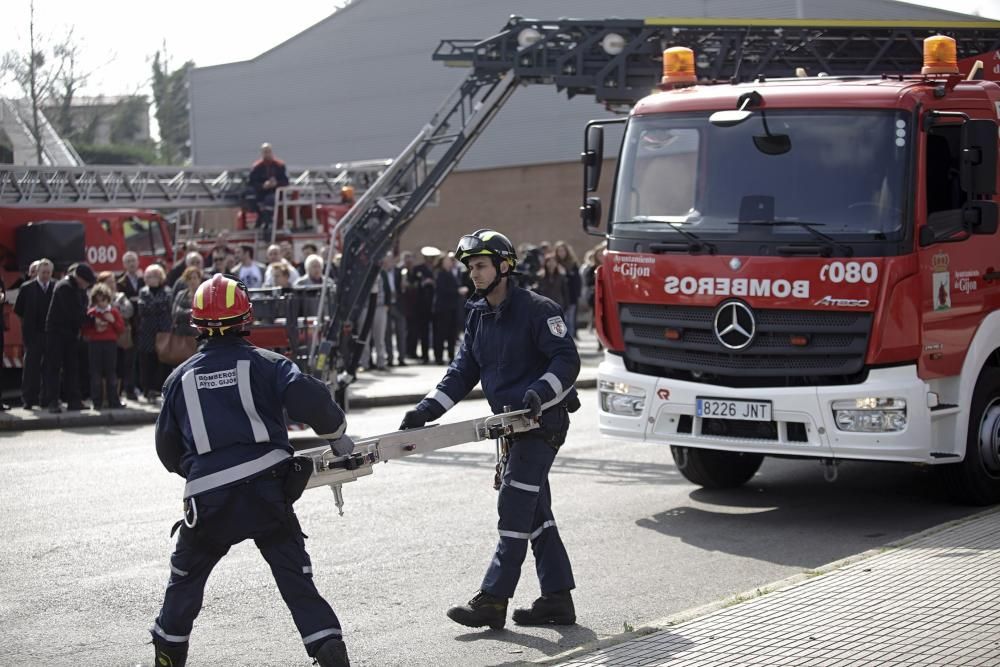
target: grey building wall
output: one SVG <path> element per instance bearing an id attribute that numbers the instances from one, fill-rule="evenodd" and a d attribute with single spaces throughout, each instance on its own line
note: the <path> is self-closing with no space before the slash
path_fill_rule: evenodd
<path id="1" fill-rule="evenodd" d="M 194 69 L 190 76 L 191 127 L 194 163 L 201 165 L 243 164 L 255 160 L 260 142 L 271 141 L 278 155 L 291 164 L 319 164 L 395 156 L 402 150 L 466 73 L 430 60 L 432 53 L 443 38 L 484 38 L 500 30 L 511 13 L 536 18 L 620 16 L 627 19 L 654 16 L 694 17 L 899 19 L 906 20 L 966 20 L 974 17 L 886 0 L 627 0 L 614 3 L 601 0 L 429 0 L 417 3 L 399 0 L 359 0 L 251 61 Z M 568 100 L 553 87 L 535 86 L 518 90 L 464 159 L 460 169 L 476 169 L 577 160 L 584 122 L 610 114 L 590 99 Z"/>

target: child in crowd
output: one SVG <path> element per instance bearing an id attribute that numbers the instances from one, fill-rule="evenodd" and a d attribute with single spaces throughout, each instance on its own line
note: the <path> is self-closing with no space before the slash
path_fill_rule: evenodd
<path id="1" fill-rule="evenodd" d="M 125 326 L 121 312 L 111 304 L 113 296 L 108 286 L 99 282 L 90 291 L 90 304 L 82 330 L 83 339 L 88 342 L 88 352 L 91 388 L 91 399 L 95 410 L 104 407 L 113 408 L 124 408 L 118 397 L 116 364 L 117 358 L 117 340 Z"/>

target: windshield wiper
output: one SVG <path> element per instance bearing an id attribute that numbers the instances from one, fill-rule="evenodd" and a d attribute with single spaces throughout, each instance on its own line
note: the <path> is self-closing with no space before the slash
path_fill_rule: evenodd
<path id="1" fill-rule="evenodd" d="M 661 252 L 670 252 L 680 250 L 685 250 L 692 253 L 699 253 L 706 250 L 710 254 L 715 254 L 716 248 L 714 244 L 703 240 L 692 232 L 680 228 L 679 225 L 684 223 L 675 222 L 659 219 L 654 216 L 639 216 L 629 222 L 634 223 L 657 222 L 676 232 L 686 239 L 686 243 L 650 243 L 650 251 L 654 253 Z"/>
<path id="2" fill-rule="evenodd" d="M 775 227 L 797 227 L 805 230 L 814 238 L 822 242 L 826 248 L 840 250 L 844 255 L 849 257 L 853 255 L 853 248 L 815 229 L 816 226 L 823 226 L 823 223 L 814 223 L 799 221 L 765 220 L 751 220 L 749 221 L 732 222 L 728 224 Z"/>

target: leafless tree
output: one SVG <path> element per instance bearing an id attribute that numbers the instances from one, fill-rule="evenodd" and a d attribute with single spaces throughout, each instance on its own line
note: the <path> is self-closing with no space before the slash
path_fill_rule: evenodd
<path id="1" fill-rule="evenodd" d="M 60 40 L 50 42 L 38 34 L 35 18 L 34 4 L 32 0 L 29 10 L 28 41 L 27 52 L 12 50 L 7 52 L 0 63 L 0 71 L 9 74 L 19 85 L 26 95 L 31 108 L 31 117 L 27 124 L 35 145 L 37 161 L 42 164 L 44 149 L 42 108 L 57 100 L 61 103 L 68 98 L 67 106 L 72 103 L 72 97 L 86 79 L 86 75 L 81 75 L 76 68 L 79 51 L 71 30 Z"/>

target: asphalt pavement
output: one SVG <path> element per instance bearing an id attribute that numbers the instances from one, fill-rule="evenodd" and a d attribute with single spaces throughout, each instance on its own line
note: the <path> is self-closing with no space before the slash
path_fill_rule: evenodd
<path id="1" fill-rule="evenodd" d="M 927 469 L 881 464 L 843 463 L 837 483 L 825 483 L 817 462 L 767 460 L 758 475 L 742 489 L 711 493 L 689 485 L 675 469 L 667 447 L 601 438 L 597 430 L 596 392 L 588 390 L 551 474 L 555 515 L 576 571 L 578 625 L 567 628 L 508 628 L 502 631 L 473 631 L 453 624 L 443 615 L 447 606 L 467 600 L 476 591 L 497 538 L 492 443 L 465 445 L 378 466 L 372 476 L 345 486 L 346 515 L 339 518 L 327 489 L 309 490 L 297 504 L 318 585 L 340 615 L 354 665 L 511 665 L 552 657 L 690 609 L 732 597 L 794 575 L 809 575 L 833 561 L 885 546 L 914 533 L 972 514 L 973 510 L 951 504 Z M 154 455 L 150 425 L 0 433 L 0 513 L 4 538 L 0 551 L 0 665 L 133 665 L 150 662 L 147 629 L 158 610 L 168 573 L 169 528 L 180 515 L 181 478 L 164 472 Z M 252 543 L 235 546 L 213 573 L 191 641 L 191 665 L 308 665 L 308 660 L 268 570 Z M 396 429 L 403 406 L 352 411 L 348 432 L 367 436 Z M 529 604 L 538 591 L 530 555 L 513 605 Z M 448 421 L 486 414 L 485 401 L 468 400 L 449 413 Z"/>

